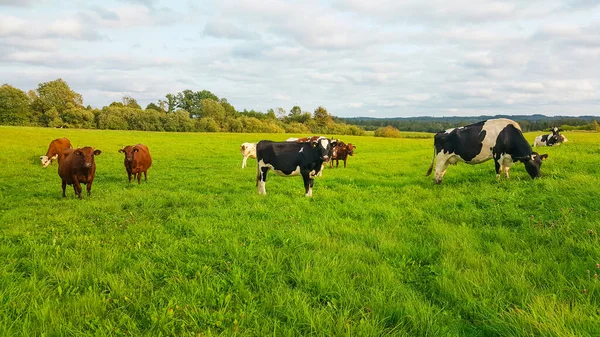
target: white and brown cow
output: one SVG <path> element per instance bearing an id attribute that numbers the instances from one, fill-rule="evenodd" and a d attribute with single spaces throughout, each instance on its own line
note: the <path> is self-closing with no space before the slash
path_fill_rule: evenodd
<path id="1" fill-rule="evenodd" d="M 248 157 L 256 159 L 256 143 L 251 143 L 247 142 L 242 144 L 241 145 L 240 149 L 243 156 L 242 168 L 245 168 L 246 166 L 247 161 Z"/>
<path id="2" fill-rule="evenodd" d="M 45 156 L 40 156 L 41 163 L 44 168 L 48 166 L 55 160 L 58 158 L 59 153 L 66 149 L 71 149 L 71 144 L 68 138 L 60 138 L 54 140 L 50 143 L 49 147 Z"/>
<path id="3" fill-rule="evenodd" d="M 470 164 L 478 164 L 493 158 L 498 179 L 503 170 L 508 179 L 510 167 L 516 162 L 522 162 L 532 179 L 540 176 L 540 169 L 543 159 L 548 158 L 547 154 L 540 155 L 534 151 L 524 137 L 518 124 L 511 120 L 502 118 L 488 120 L 462 127 L 445 130 L 437 133 L 434 139 L 434 155 L 426 176 L 431 174 L 435 160 L 437 162 L 435 173 L 435 180 L 437 184 L 441 183 L 448 165 L 463 162 Z"/>

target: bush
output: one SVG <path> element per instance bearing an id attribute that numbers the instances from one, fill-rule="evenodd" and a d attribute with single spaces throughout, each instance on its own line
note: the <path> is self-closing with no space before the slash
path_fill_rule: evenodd
<path id="1" fill-rule="evenodd" d="M 400 131 L 389 124 L 388 126 L 379 128 L 374 132 L 374 136 L 377 137 L 396 138 L 400 138 L 401 136 Z"/>
<path id="2" fill-rule="evenodd" d="M 196 125 L 195 126 L 197 131 L 204 132 L 218 132 L 220 131 L 220 127 L 218 123 L 211 117 L 205 117 L 196 121 Z"/>
<path id="3" fill-rule="evenodd" d="M 284 128 L 286 133 L 299 133 L 306 134 L 310 132 L 310 131 L 304 124 L 297 122 L 292 122 L 288 124 L 284 124 Z"/>

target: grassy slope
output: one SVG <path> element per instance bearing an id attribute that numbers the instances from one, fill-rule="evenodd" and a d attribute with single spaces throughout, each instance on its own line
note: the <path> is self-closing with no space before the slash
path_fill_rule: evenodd
<path id="1" fill-rule="evenodd" d="M 240 142 L 285 139 L 287 135 L 227 134 L 185 134 L 0 127 L 0 261 L 5 261 L 0 267 L 0 335 L 198 335 L 344 335 L 428 335 L 432 336 L 591 335 L 600 332 L 600 285 L 594 275 L 600 259 L 600 159 L 600 134 L 568 133 L 569 143 L 546 151 L 550 156 L 542 168 L 543 178 L 531 181 L 520 163 L 511 170 L 511 179 L 497 182 L 491 161 L 477 166 L 461 165 L 450 167 L 441 187 L 424 176 L 432 156 L 432 139 L 381 139 L 369 137 L 342 137 L 358 146 L 346 169 L 327 170 L 315 183 L 314 198 L 305 198 L 301 178 L 268 177 L 266 198 L 256 194 L 254 160 L 249 159 L 250 168 L 241 169 Z M 71 187 L 63 200 L 56 164 L 42 170 L 38 157 L 45 153 L 48 141 L 65 135 L 77 146 L 92 145 L 104 152 L 96 158 L 98 169 L 91 196 L 77 201 Z M 139 142 L 148 144 L 154 159 L 148 183 L 128 185 L 119 147 Z"/>

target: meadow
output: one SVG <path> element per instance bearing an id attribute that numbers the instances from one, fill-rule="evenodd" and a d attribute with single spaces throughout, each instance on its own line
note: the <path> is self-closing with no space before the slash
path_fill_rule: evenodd
<path id="1" fill-rule="evenodd" d="M 283 178 L 270 173 L 266 183 L 267 196 L 258 195 L 255 186 L 255 160 L 248 159 L 249 168 L 241 169 L 240 143 L 264 139 L 281 140 L 294 135 L 274 134 L 179 133 L 0 127 L 0 336 L 385 336 L 597 336 L 600 332 L 600 181 L 600 133 L 566 132 L 569 143 L 539 151 L 549 154 L 540 179 L 531 180 L 521 163 L 512 167 L 510 180 L 496 179 L 493 163 L 450 166 L 441 186 L 425 175 L 431 159 L 433 139 L 413 137 L 396 139 L 338 136 L 357 147 L 346 168 L 328 169 L 316 180 L 312 199 L 305 196 L 301 177 Z M 70 185 L 63 199 L 56 163 L 44 169 L 39 159 L 52 139 L 67 136 L 75 146 L 92 146 L 103 151 L 96 159 L 97 171 L 91 196 L 78 201 Z M 120 147 L 140 142 L 148 145 L 154 161 L 146 182 L 128 184 Z M 540 133 L 527 133 L 530 143 Z"/>

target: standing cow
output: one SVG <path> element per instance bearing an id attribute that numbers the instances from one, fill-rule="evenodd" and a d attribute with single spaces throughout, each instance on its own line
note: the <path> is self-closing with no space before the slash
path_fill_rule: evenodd
<path id="1" fill-rule="evenodd" d="M 540 176 L 540 168 L 543 160 L 547 158 L 547 154 L 540 155 L 532 150 L 531 146 L 524 138 L 519 125 L 514 121 L 502 118 L 488 120 L 462 127 L 445 130 L 437 133 L 434 139 L 434 155 L 426 176 L 431 174 L 435 160 L 437 160 L 435 172 L 435 183 L 440 184 L 449 164 L 455 164 L 460 161 L 470 164 L 478 164 L 493 158 L 498 179 L 503 169 L 507 178 L 509 177 L 509 170 L 513 163 L 518 161 L 522 162 L 532 179 Z"/>
<path id="2" fill-rule="evenodd" d="M 81 199 L 82 188 L 80 184 L 87 184 L 88 197 L 91 193 L 92 184 L 95 176 L 96 165 L 94 159 L 94 155 L 100 155 L 102 152 L 91 147 L 82 147 L 84 148 L 70 149 L 66 149 L 61 152 L 58 157 L 58 173 L 62 181 L 62 185 L 63 197 L 66 197 L 65 191 L 66 189 L 66 185 L 73 185 L 74 190 L 79 199 Z"/>
<path id="3" fill-rule="evenodd" d="M 549 130 L 553 133 L 547 134 L 536 137 L 534 141 L 534 147 L 541 146 L 549 146 L 560 145 L 566 138 L 563 137 L 560 133 L 562 130 L 557 127 L 555 127 Z"/>
<path id="4" fill-rule="evenodd" d="M 256 143 L 251 143 L 247 142 L 242 144 L 240 149 L 243 156 L 242 168 L 245 168 L 248 157 L 255 159 L 256 159 Z"/>
<path id="5" fill-rule="evenodd" d="M 332 169 L 333 165 L 333 162 L 335 159 L 336 163 L 336 169 L 339 165 L 339 160 L 343 160 L 344 166 L 345 169 L 346 167 L 346 162 L 348 155 L 353 156 L 353 152 L 356 147 L 350 143 L 346 144 L 345 143 L 340 141 L 334 148 L 333 146 L 332 157 L 330 162 L 330 166 Z"/>
<path id="6" fill-rule="evenodd" d="M 326 139 L 322 139 L 315 143 L 311 142 L 283 142 L 261 141 L 257 144 L 256 150 L 257 156 L 257 183 L 258 193 L 266 195 L 265 185 L 268 171 L 271 170 L 282 176 L 289 176 L 302 175 L 304 181 L 305 191 L 305 196 L 311 197 L 314 182 L 314 178 L 322 169 L 323 163 L 329 160 L 329 155 L 331 148 L 331 143 Z"/>
<path id="7" fill-rule="evenodd" d="M 324 140 L 330 143 L 329 149 L 329 153 L 327 154 L 329 158 L 333 157 L 333 150 L 336 145 L 337 145 L 338 141 L 337 139 L 332 139 L 334 138 L 329 139 L 323 136 L 307 136 L 309 137 L 297 138 L 289 138 L 285 141 L 288 142 L 295 142 L 304 143 L 302 142 L 316 143 Z M 318 173 L 317 176 L 321 177 L 323 173 L 325 166 L 323 165 L 321 169 Z"/>
<path id="8" fill-rule="evenodd" d="M 129 182 L 131 182 L 132 174 L 135 179 L 137 174 L 138 185 L 141 183 L 141 174 L 144 173 L 145 181 L 147 181 L 147 170 L 151 167 L 152 161 L 149 151 L 147 146 L 142 144 L 138 144 L 134 146 L 127 146 L 119 150 L 120 153 L 124 153 L 125 156 L 124 161 L 124 165 L 128 175 Z"/>
<path id="9" fill-rule="evenodd" d="M 60 138 L 54 140 L 50 143 L 49 147 L 45 156 L 40 156 L 41 163 L 44 168 L 50 165 L 52 161 L 57 159 L 60 152 L 66 149 L 71 148 L 71 142 L 66 138 Z"/>

